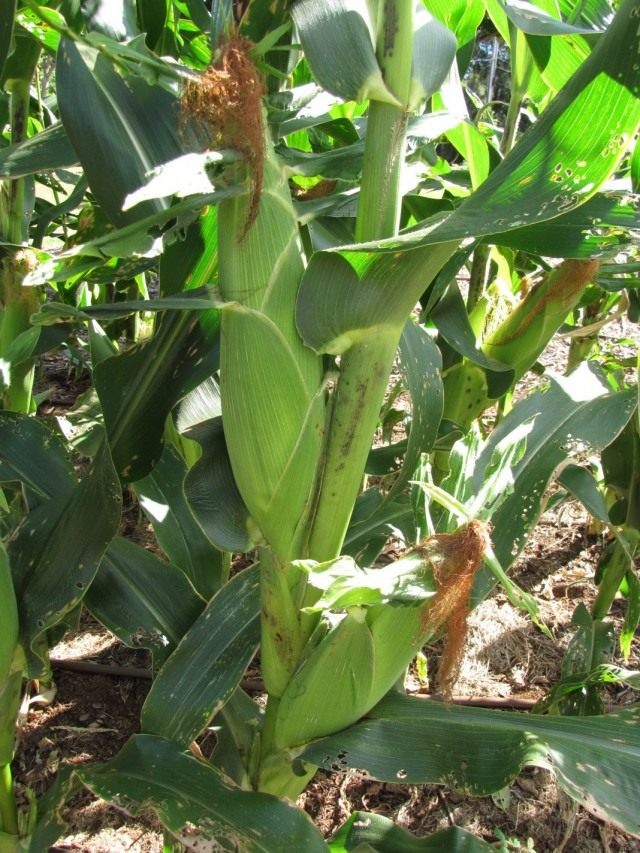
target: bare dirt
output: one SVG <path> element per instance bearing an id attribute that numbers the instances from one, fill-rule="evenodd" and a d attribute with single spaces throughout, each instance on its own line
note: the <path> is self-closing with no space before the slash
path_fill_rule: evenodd
<path id="1" fill-rule="evenodd" d="M 605 543 L 604 534 L 594 531 L 584 510 L 574 502 L 543 515 L 512 573 L 519 584 L 538 598 L 544 620 L 554 635 L 550 641 L 498 590 L 473 612 L 455 698 L 516 704 L 539 699 L 559 677 L 561 661 L 571 635 L 571 619 L 578 601 L 590 605 L 594 595 L 594 570 Z M 441 785 L 418 786 L 375 782 L 356 771 L 339 774 L 319 773 L 299 801 L 327 837 L 356 809 L 383 814 L 420 836 L 451 825 L 461 826 L 496 844 L 496 849 L 585 853 L 593 851 L 640 853 L 640 839 L 630 837 L 576 807 L 558 787 L 549 771 L 527 768 L 508 789 L 493 797 L 469 798 Z M 52 650 L 56 693 L 51 704 L 32 703 L 21 725 L 15 765 L 18 793 L 26 803 L 26 786 L 39 794 L 48 788 L 62 763 L 79 764 L 110 759 L 139 727 L 139 712 L 151 681 L 143 675 L 150 665 L 145 652 L 124 647 L 86 613 L 78 630 Z M 65 810 L 70 830 L 51 850 L 87 853 L 161 853 L 162 830 L 152 814 L 132 818 L 85 792 L 75 797 Z M 441 646 L 426 647 L 428 683 L 421 683 L 414 672 L 407 680 L 407 689 L 424 691 L 433 686 Z M 135 670 L 135 675 L 71 672 L 63 668 L 69 660 Z M 614 689 L 606 696 L 609 705 L 626 705 L 640 700 L 640 693 L 627 689 Z M 640 669 L 640 650 L 636 639 L 628 666 Z M 557 364 L 566 355 L 563 345 L 549 357 Z M 620 625 L 623 605 L 616 601 L 612 616 Z M 129 514 L 130 528 L 135 527 L 136 507 Z M 610 331 L 610 339 L 621 339 L 620 329 Z"/>

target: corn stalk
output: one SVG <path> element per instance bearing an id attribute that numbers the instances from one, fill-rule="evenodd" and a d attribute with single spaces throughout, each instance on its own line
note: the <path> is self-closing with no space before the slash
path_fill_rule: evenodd
<path id="1" fill-rule="evenodd" d="M 28 329 L 30 315 L 36 310 L 37 300 L 35 289 L 23 287 L 24 276 L 35 267 L 35 259 L 31 251 L 25 247 L 28 239 L 28 214 L 26 198 L 27 177 L 6 180 L 0 187 L 0 239 L 14 247 L 0 257 L 0 356 L 9 358 L 10 346 L 20 334 Z M 27 138 L 31 81 L 40 53 L 39 45 L 30 39 L 21 39 L 24 44 L 21 50 L 15 51 L 5 67 L 4 88 L 9 93 L 9 115 L 12 144 L 18 144 Z M 30 411 L 34 370 L 33 361 L 27 360 L 10 366 L 10 381 L 3 394 L 3 407 L 16 411 Z"/>

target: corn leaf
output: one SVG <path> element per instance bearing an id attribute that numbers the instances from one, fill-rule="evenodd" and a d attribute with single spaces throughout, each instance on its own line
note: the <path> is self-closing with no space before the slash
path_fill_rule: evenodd
<path id="1" fill-rule="evenodd" d="M 169 738 L 185 747 L 200 734 L 213 716 L 218 713 L 235 690 L 259 643 L 260 631 L 259 571 L 256 565 L 234 576 L 211 600 L 168 659 L 156 677 L 143 707 L 141 719 L 143 730 Z"/>
<path id="2" fill-rule="evenodd" d="M 455 58 L 457 43 L 455 35 L 425 8 L 422 3 L 416 3 L 416 10 L 413 52 L 412 83 L 412 102 L 416 106 L 433 95 L 443 83 Z"/>
<path id="3" fill-rule="evenodd" d="M 149 551 L 122 538 L 116 538 L 109 546 L 85 598 L 85 604 L 95 617 L 126 645 L 151 649 L 155 668 L 159 668 L 174 650 L 180 640 L 204 608 L 205 603 L 178 568 L 161 560 Z"/>
<path id="4" fill-rule="evenodd" d="M 352 814 L 347 822 L 329 842 L 329 849 L 334 853 L 348 853 L 366 850 L 381 853 L 444 853 L 487 853 L 496 850 L 494 846 L 487 843 L 459 827 L 455 826 L 418 838 L 389 819 L 380 814 L 359 811 Z"/>
<path id="5" fill-rule="evenodd" d="M 271 853 L 275 850 L 303 850 L 309 853 L 323 853 L 328 847 L 306 813 L 271 795 L 241 790 L 215 768 L 184 753 L 178 745 L 168 740 L 148 735 L 133 736 L 116 758 L 99 768 L 82 769 L 78 774 L 84 783 L 97 795 L 118 804 L 132 815 L 151 804 L 163 823 L 177 839 L 193 849 L 243 850 L 247 853 Z"/>
<path id="6" fill-rule="evenodd" d="M 485 242 L 513 248 L 530 253 L 559 258 L 580 258 L 597 257 L 629 244 L 633 239 L 632 230 L 640 228 L 640 215 L 637 202 L 637 197 L 612 193 L 598 193 L 577 209 L 556 217 L 550 221 L 487 236 Z"/>
<path id="7" fill-rule="evenodd" d="M 40 172 L 72 166 L 77 163 L 78 159 L 76 154 L 68 139 L 66 132 L 62 124 L 56 124 L 21 143 L 7 146 L 0 151 L 0 178 L 15 178 L 29 176 L 36 172 Z"/>
<path id="8" fill-rule="evenodd" d="M 68 825 L 62 817 L 65 805 L 82 786 L 71 765 L 62 765 L 58 770 L 52 784 L 44 794 L 38 798 L 37 820 L 34 827 L 30 827 L 29 836 L 21 841 L 24 848 L 24 853 L 37 853 L 44 850 L 49 850 L 64 833 Z"/>
<path id="9" fill-rule="evenodd" d="M 187 467 L 182 457 L 169 445 L 165 445 L 159 461 L 146 477 L 136 482 L 135 487 L 142 508 L 152 524 L 159 545 L 170 560 L 184 572 L 200 595 L 207 601 L 225 582 L 228 570 L 228 561 L 221 551 L 213 546 L 192 514 L 185 496 L 184 485 Z"/>
<path id="10" fill-rule="evenodd" d="M 368 717 L 349 729 L 309 745 L 301 754 L 302 759 L 336 771 L 352 767 L 363 769 L 376 779 L 410 784 L 445 783 L 474 796 L 487 795 L 506 787 L 526 764 L 552 768 L 562 787 L 590 811 L 633 834 L 640 834 L 640 825 L 637 807 L 640 785 L 637 768 L 640 757 L 640 706 L 635 706 L 610 714 L 585 718 L 524 714 L 444 705 L 433 700 L 421 700 L 390 693 L 373 710 Z"/>
<path id="11" fill-rule="evenodd" d="M 347 100 L 359 101 L 370 98 L 399 106 L 394 94 L 387 88 L 382 76 L 375 53 L 375 34 L 377 22 L 372 18 L 370 5 L 364 0 L 332 0 L 319 4 L 311 0 L 302 0 L 292 7 L 291 13 L 299 33 L 306 57 L 315 77 L 324 89 Z M 331 51 L 327 51 L 326 45 L 331 45 Z"/>
<path id="12" fill-rule="evenodd" d="M 430 0 L 429 5 L 430 12 L 446 27 L 456 35 L 458 46 L 463 47 L 475 37 L 476 31 L 484 15 L 485 10 L 482 0 L 452 0 Z"/>
<path id="13" fill-rule="evenodd" d="M 368 252 L 329 250 L 314 254 L 303 277 L 297 304 L 297 324 L 305 343 L 317 351 L 338 354 L 344 352 L 355 343 L 370 335 L 379 335 L 382 330 L 396 330 L 399 337 L 410 312 L 444 262 L 453 252 L 456 244 L 448 243 L 438 246 L 400 254 L 376 254 Z"/>
<path id="14" fill-rule="evenodd" d="M 250 549 L 251 543 L 248 527 L 249 514 L 235 483 L 224 436 L 221 418 L 200 424 L 189 432 L 189 437 L 197 441 L 202 447 L 202 455 L 189 471 L 185 481 L 185 494 L 190 508 L 198 523 L 206 535 L 218 548 L 231 552 L 244 552 Z"/>
<path id="15" fill-rule="evenodd" d="M 87 306 L 83 309 L 68 304 L 52 301 L 42 305 L 39 312 L 32 316 L 32 322 L 37 325 L 46 325 L 67 320 L 86 321 L 94 319 L 104 322 L 127 317 L 136 312 L 162 312 L 170 310 L 211 310 L 214 304 L 214 293 L 212 288 L 202 287 L 187 292 L 157 299 L 131 300 Z"/>
<path id="16" fill-rule="evenodd" d="M 0 632 L 0 685 L 3 685 L 10 672 L 18 640 L 19 632 L 18 610 L 7 552 L 0 540 L 0 593 L 3 611 L 3 623 Z"/>
<path id="17" fill-rule="evenodd" d="M 616 4 L 614 0 L 586 0 L 577 4 L 572 0 L 560 0 L 559 5 L 560 12 L 564 18 L 570 18 L 578 22 L 595 30 L 603 30 L 609 25 L 615 13 Z"/>
<path id="18" fill-rule="evenodd" d="M 594 33 L 593 27 L 574 26 L 548 14 L 536 5 L 525 0 L 500 0 L 500 4 L 507 16 L 517 28 L 528 34 L 547 36 L 562 35 L 580 33 Z"/>
<path id="19" fill-rule="evenodd" d="M 32 649 L 38 638 L 80 602 L 97 571 L 105 551 L 117 531 L 121 512 L 121 489 L 108 450 L 103 444 L 84 480 L 68 492 L 56 495 L 32 511 L 16 532 L 8 547 L 20 613 L 21 639 L 25 649 Z M 35 676 L 41 673 L 46 661 L 31 659 L 30 672 Z"/>
<path id="20" fill-rule="evenodd" d="M 623 429 L 636 409 L 636 389 L 612 393 L 606 382 L 589 363 L 584 363 L 568 377 L 554 377 L 547 392 L 539 391 L 517 404 L 492 433 L 478 459 L 470 487 L 472 495 L 479 493 L 486 473 L 492 465 L 492 457 L 498 444 L 522 424 L 533 424 L 527 436 L 525 453 L 513 468 L 511 492 L 492 516 L 493 529 L 492 538 L 496 557 L 505 569 L 509 567 L 523 546 L 528 532 L 538 519 L 543 509 L 544 493 L 555 471 L 569 459 L 580 453 L 600 450 L 610 444 Z M 481 572 L 475 590 L 482 597 L 491 582 L 486 572 Z"/>
<path id="21" fill-rule="evenodd" d="M 0 81 L 1 83 L 4 67 L 7 59 L 12 49 L 12 39 L 17 0 L 0 0 Z"/>
<path id="22" fill-rule="evenodd" d="M 38 500 L 68 496 L 72 493 L 75 486 L 73 468 L 63 445 L 59 438 L 42 422 L 18 413 L 3 410 L 0 414 L 0 482 L 22 482 L 30 495 L 30 505 L 36 504 L 35 495 Z"/>
<path id="23" fill-rule="evenodd" d="M 409 320 L 404 328 L 399 347 L 401 366 L 412 401 L 412 415 L 407 447 L 404 455 L 402 467 L 388 494 L 387 499 L 397 496 L 414 474 L 422 453 L 428 453 L 433 449 L 438 433 L 444 405 L 444 389 L 441 376 L 442 366 L 442 357 L 439 349 L 426 330 Z"/>
<path id="24" fill-rule="evenodd" d="M 168 206 L 166 202 L 149 201 L 126 213 L 121 212 L 124 198 L 145 183 L 145 177 L 154 167 L 177 157 L 182 151 L 178 130 L 177 99 L 160 86 L 151 86 L 139 77 L 129 76 L 125 79 L 114 68 L 110 61 L 93 48 L 63 38 L 60 42 L 56 72 L 58 104 L 65 129 L 82 165 L 92 191 L 113 224 L 123 225 L 143 218 Z"/>
<path id="25" fill-rule="evenodd" d="M 472 364 L 476 364 L 484 370 L 487 376 L 487 382 L 492 396 L 497 397 L 506 391 L 512 383 L 514 378 L 514 371 L 509 367 L 498 360 L 487 356 L 477 348 L 475 335 L 471 327 L 465 305 L 455 281 L 450 287 L 448 292 L 431 313 L 432 318 L 439 332 L 450 346 L 457 352 L 466 357 Z"/>
<path id="26" fill-rule="evenodd" d="M 216 344 L 216 329 L 204 331 L 201 325 L 204 317 L 188 312 L 172 312 L 164 317 L 151 340 L 123 354 L 102 361 L 95 369 L 95 385 L 103 410 L 106 430 L 117 472 L 123 480 L 136 481 L 146 476 L 160 458 L 166 417 L 177 401 L 217 369 L 218 355 Z"/>
<path id="27" fill-rule="evenodd" d="M 590 53 L 591 47 L 586 39 L 579 35 L 567 35 L 560 38 L 528 35 L 526 41 L 540 76 L 544 84 L 542 96 L 548 96 L 549 90 L 554 93 L 558 92 L 578 69 L 580 65 Z"/>

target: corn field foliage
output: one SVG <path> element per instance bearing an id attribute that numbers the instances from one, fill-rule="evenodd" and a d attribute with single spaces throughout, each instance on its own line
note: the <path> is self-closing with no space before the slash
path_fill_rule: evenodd
<path id="1" fill-rule="evenodd" d="M 633 563 L 640 533 L 640 450 L 636 364 L 598 358 L 597 333 L 613 317 L 640 317 L 637 196 L 640 180 L 640 4 L 635 0 L 415 0 L 96 0 L 0 1 L 0 608 L 0 851 L 42 852 L 62 834 L 61 807 L 81 785 L 132 813 L 150 805 L 166 829 L 165 850 L 487 850 L 487 842 L 454 827 L 420 841 L 380 816 L 356 813 L 332 839 L 325 839 L 295 801 L 319 769 L 359 768 L 378 780 L 446 784 L 474 796 L 501 791 L 526 764 L 551 768 L 567 792 L 595 815 L 640 836 L 640 705 L 604 713 L 604 684 L 640 685 L 640 674 L 613 663 L 627 660 L 640 615 L 640 583 Z M 597 571 L 595 603 L 578 605 L 561 678 L 530 714 L 483 710 L 451 704 L 470 612 L 497 584 L 545 632 L 536 601 L 508 575 L 552 493 L 554 502 L 578 498 L 612 539 Z M 26 811 L 15 804 L 11 767 L 18 713 L 28 680 L 51 681 L 48 650 L 78 619 L 83 605 L 122 642 L 152 650 L 153 679 L 137 733 L 108 764 L 63 767 L 49 792 Z M 49 352 L 91 378 L 88 389 L 65 415 L 42 417 L 42 364 Z M 402 676 L 425 642 L 445 638 L 432 698 L 405 695 Z M 159 547 L 147 550 L 119 535 L 123 490 L 135 497 L 152 526 Z M 533 392 L 517 390 L 558 332 L 570 338 L 567 373 L 546 375 Z M 265 702 L 243 690 L 244 673 L 258 651 Z M 616 596 L 626 603 L 625 623 L 615 636 L 609 611 Z M 217 746 L 206 758 L 193 744 L 213 727 Z M 497 57 L 509 62 L 509 77 L 496 78 Z"/>

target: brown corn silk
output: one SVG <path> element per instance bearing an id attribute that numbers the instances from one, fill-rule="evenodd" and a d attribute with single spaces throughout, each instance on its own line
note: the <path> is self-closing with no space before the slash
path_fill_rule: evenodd
<path id="1" fill-rule="evenodd" d="M 217 59 L 202 75 L 198 81 L 191 81 L 186 84 L 181 100 L 181 123 L 183 131 L 189 126 L 194 129 L 202 144 L 214 150 L 226 148 L 238 152 L 247 165 L 251 184 L 251 194 L 246 218 L 240 238 L 244 237 L 256 218 L 263 185 L 264 157 L 265 157 L 261 98 L 265 90 L 262 77 L 248 55 L 253 45 L 249 40 L 236 36 L 220 46 Z"/>
<path id="2" fill-rule="evenodd" d="M 446 700 L 450 701 L 453 688 L 458 676 L 468 628 L 467 624 L 470 596 L 476 573 L 482 563 L 484 554 L 490 543 L 489 525 L 479 520 L 473 520 L 450 534 L 435 534 L 425 539 L 414 550 L 421 554 L 432 566 L 437 589 L 426 614 L 426 624 L 434 632 L 444 629 L 446 633 L 444 648 L 438 671 L 438 688 Z"/>

